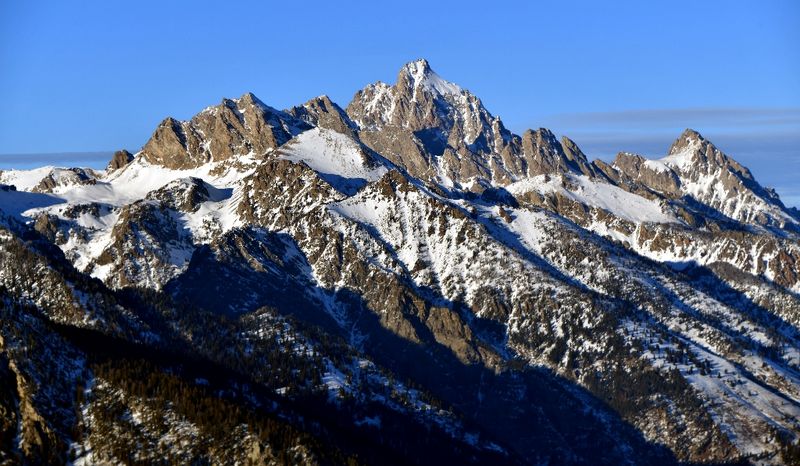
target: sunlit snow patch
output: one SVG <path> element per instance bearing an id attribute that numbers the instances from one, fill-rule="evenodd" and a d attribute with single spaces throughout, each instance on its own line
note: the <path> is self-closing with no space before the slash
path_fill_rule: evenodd
<path id="1" fill-rule="evenodd" d="M 543 194 L 560 193 L 573 200 L 589 206 L 603 209 L 620 218 L 634 222 L 669 223 L 678 222 L 675 217 L 664 212 L 659 203 L 631 193 L 610 184 L 595 181 L 585 176 L 578 176 L 566 175 L 562 176 L 540 175 L 513 183 L 506 188 L 510 192 L 516 195 L 528 192 L 537 192 Z"/>
<path id="2" fill-rule="evenodd" d="M 314 128 L 299 135 L 280 149 L 280 158 L 298 163 L 303 162 L 318 173 L 327 182 L 337 190 L 347 195 L 352 195 L 367 183 L 378 180 L 388 169 L 376 160 L 372 160 L 368 152 L 353 139 L 343 134 L 331 130 L 320 128 Z"/>

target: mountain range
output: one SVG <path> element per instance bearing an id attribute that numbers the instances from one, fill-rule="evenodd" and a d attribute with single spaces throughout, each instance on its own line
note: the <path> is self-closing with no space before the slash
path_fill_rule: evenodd
<path id="1" fill-rule="evenodd" d="M 104 170 L 50 167 L 0 172 L 0 464 L 155 464 L 799 464 L 800 452 L 800 213 L 756 181 L 751 172 L 693 129 L 680 134 L 662 159 L 620 152 L 612 163 L 589 159 L 573 141 L 542 128 L 515 135 L 470 92 L 436 74 L 425 59 L 403 65 L 394 84 L 375 82 L 358 91 L 345 109 L 323 96 L 281 111 L 249 94 L 206 108 L 187 121 L 165 118 L 139 152 L 117 151 Z"/>

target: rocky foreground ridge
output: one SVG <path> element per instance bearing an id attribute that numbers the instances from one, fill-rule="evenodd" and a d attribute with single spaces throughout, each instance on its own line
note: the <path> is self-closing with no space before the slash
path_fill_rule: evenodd
<path id="1" fill-rule="evenodd" d="M 623 152 L 611 163 L 589 159 L 574 142 L 541 128 L 514 135 L 472 93 L 438 76 L 424 59 L 403 66 L 394 85 L 378 82 L 358 91 L 344 110 L 324 95 L 292 109 L 276 110 L 250 94 L 207 108 L 188 121 L 165 118 L 139 152 L 117 151 L 105 170 L 48 167 L 0 174 L 0 463 L 205 462 L 341 464 L 715 464 L 730 463 L 797 464 L 800 449 L 800 214 L 755 180 L 751 172 L 694 130 L 685 130 L 660 160 Z"/>

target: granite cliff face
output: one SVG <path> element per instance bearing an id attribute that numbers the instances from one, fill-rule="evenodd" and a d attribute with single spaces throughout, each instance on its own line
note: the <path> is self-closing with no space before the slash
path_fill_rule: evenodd
<path id="1" fill-rule="evenodd" d="M 112 158 L 109 162 L 106 169 L 109 173 L 110 172 L 117 170 L 125 166 L 133 160 L 133 154 L 123 149 L 115 152 Z"/>
<path id="2" fill-rule="evenodd" d="M 180 122 L 172 118 L 168 118 L 161 122 L 151 138 L 142 149 L 141 156 L 151 163 L 174 169 L 192 169 L 209 162 L 219 162 L 228 160 L 237 155 L 255 154 L 260 155 L 281 145 L 309 126 L 285 113 L 274 109 L 266 105 L 249 92 L 237 100 L 224 99 L 220 105 L 207 108 L 187 122 Z"/>
<path id="3" fill-rule="evenodd" d="M 736 221 L 784 228 L 798 225 L 796 216 L 787 210 L 774 191 L 763 187 L 757 183 L 748 169 L 729 157 L 695 131 L 686 130 L 672 145 L 662 163 L 673 170 L 680 178 L 683 192 L 703 204 Z"/>
<path id="4" fill-rule="evenodd" d="M 375 83 L 356 93 L 346 112 L 360 129 L 360 136 L 365 143 L 394 162 L 406 167 L 412 175 L 426 179 L 465 181 L 476 178 L 508 177 L 501 155 L 514 142 L 500 120 L 492 116 L 477 97 L 438 76 L 424 59 L 405 65 L 398 74 L 397 82 L 391 86 L 381 82 Z"/>
<path id="5" fill-rule="evenodd" d="M 138 153 L 116 152 L 105 172 L 51 168 L 1 173 L 0 205 L 0 376 L 9 381 L 0 392 L 0 461 L 29 463 L 151 461 L 291 463 L 460 464 L 664 464 L 751 461 L 787 465 L 797 461 L 800 411 L 800 218 L 745 168 L 694 131 L 686 130 L 661 160 L 621 152 L 612 163 L 589 159 L 573 141 L 543 128 L 514 135 L 468 91 L 438 76 L 424 59 L 403 66 L 394 85 L 375 83 L 357 92 L 345 110 L 324 95 L 282 112 L 248 95 L 207 108 L 187 122 L 166 118 Z"/>

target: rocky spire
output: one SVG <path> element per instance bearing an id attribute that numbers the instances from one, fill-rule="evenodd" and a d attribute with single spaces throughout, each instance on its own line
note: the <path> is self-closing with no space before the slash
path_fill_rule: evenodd
<path id="1" fill-rule="evenodd" d="M 687 128 L 682 133 L 673 143 L 669 148 L 668 155 L 679 154 L 706 141 L 701 134 L 693 129 Z"/>
<path id="2" fill-rule="evenodd" d="M 493 118 L 476 97 L 458 86 L 443 79 L 433 71 L 426 60 L 418 60 L 406 64 L 399 71 L 396 83 L 391 86 L 381 82 L 374 83 L 357 92 L 346 111 L 353 121 L 357 122 L 362 129 L 375 130 L 388 126 L 398 126 L 414 131 L 435 128 L 447 132 L 470 116 L 490 122 Z M 472 110 L 473 115 L 465 115 L 466 110 Z"/>
<path id="3" fill-rule="evenodd" d="M 134 157 L 129 151 L 123 149 L 115 152 L 112 158 L 109 162 L 106 169 L 109 173 L 117 170 L 125 166 L 132 161 Z"/>
<path id="4" fill-rule="evenodd" d="M 595 170 L 588 161 L 586 157 L 574 141 L 564 137 L 560 143 L 555 135 L 548 129 L 540 128 L 536 130 L 527 130 L 522 137 L 522 154 L 527 166 L 527 171 L 518 175 L 525 176 L 534 176 L 543 174 L 572 173 L 592 176 Z"/>
<path id="5" fill-rule="evenodd" d="M 291 108 L 288 113 L 295 117 L 311 125 L 333 130 L 354 137 L 357 126 L 348 116 L 343 109 L 336 104 L 327 95 L 324 95 L 311 99 L 302 105 Z"/>
<path id="6" fill-rule="evenodd" d="M 207 108 L 188 121 L 182 122 L 170 117 L 162 122 L 142 150 L 142 154 L 149 162 L 175 169 L 193 168 L 212 161 L 216 162 L 227 160 L 235 156 L 250 154 L 259 156 L 281 145 L 310 126 L 286 113 L 267 106 L 251 93 L 247 93 L 238 99 L 223 99 L 219 105 Z"/>
<path id="7" fill-rule="evenodd" d="M 700 133 L 692 129 L 686 129 L 673 143 L 668 152 L 668 156 L 661 161 L 680 172 L 688 173 L 694 171 L 698 171 L 705 174 L 711 174 L 720 169 L 728 170 L 747 180 L 754 181 L 752 174 L 747 168 L 725 154 L 712 143 L 704 138 Z"/>
<path id="8" fill-rule="evenodd" d="M 463 91 L 459 86 L 443 79 L 436 73 L 432 69 L 426 59 L 418 59 L 403 66 L 398 74 L 397 83 L 398 87 L 410 89 L 413 92 L 421 91 L 430 93 L 436 96 L 457 95 L 461 94 Z"/>
<path id="9" fill-rule="evenodd" d="M 442 174 L 454 180 L 482 177 L 498 179 L 505 177 L 492 175 L 496 164 L 491 157 L 502 154 L 514 137 L 497 117 L 492 116 L 476 96 L 436 74 L 426 60 L 417 60 L 404 65 L 399 71 L 396 84 L 390 85 L 380 82 L 372 84 L 357 92 L 345 112 L 359 126 L 361 139 L 373 149 L 383 154 L 415 175 L 429 180 L 434 174 Z"/>
<path id="10" fill-rule="evenodd" d="M 669 149 L 668 156 L 657 161 L 671 169 L 678 175 L 684 193 L 698 201 L 737 221 L 766 225 L 783 226 L 787 219 L 793 218 L 793 213 L 789 212 L 782 203 L 774 190 L 761 186 L 746 167 L 724 153 L 699 133 L 691 129 L 686 129 L 676 140 Z"/>

